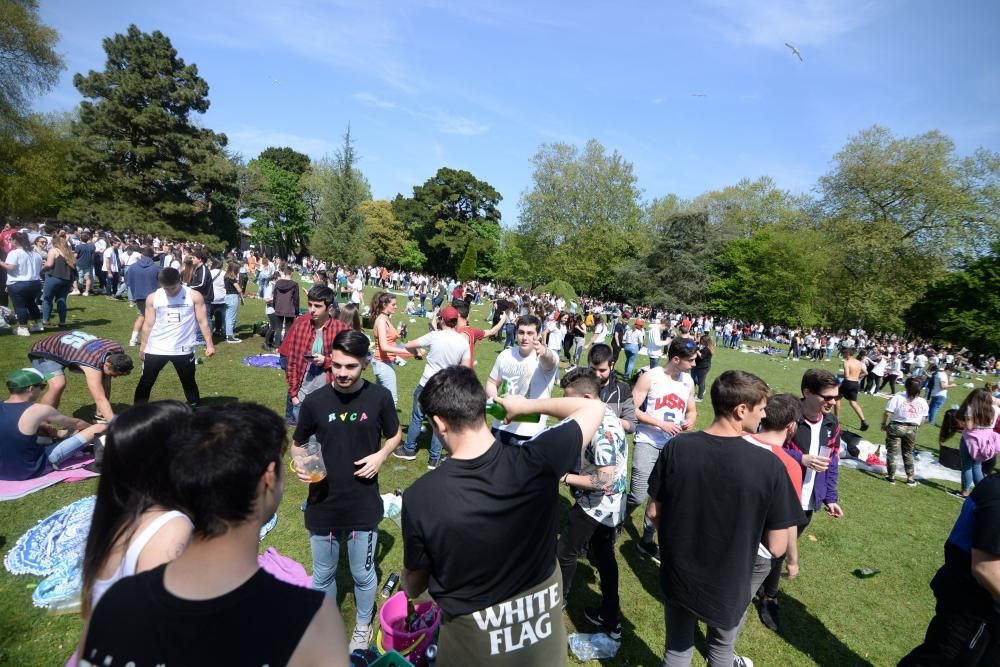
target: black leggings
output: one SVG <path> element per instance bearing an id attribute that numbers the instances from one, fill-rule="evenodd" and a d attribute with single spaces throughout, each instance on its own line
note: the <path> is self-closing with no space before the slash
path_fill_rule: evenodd
<path id="1" fill-rule="evenodd" d="M 710 370 L 711 365 L 701 368 L 696 367 L 692 369 L 692 375 L 697 387 L 697 399 L 703 399 L 706 388 L 706 384 L 707 376 Z"/>
<path id="2" fill-rule="evenodd" d="M 147 353 L 143 356 L 141 375 L 134 394 L 134 403 L 139 404 L 148 402 L 151 390 L 160 372 L 168 363 L 172 363 L 181 383 L 185 396 L 186 401 L 193 407 L 200 403 L 200 394 L 195 378 L 195 372 L 196 366 L 194 353 L 178 355 L 159 355 Z"/>
<path id="3" fill-rule="evenodd" d="M 891 393 L 894 394 L 896 393 L 896 381 L 897 375 L 888 374 L 884 376 L 884 377 L 876 391 L 881 391 L 886 384 L 890 384 Z"/>
<path id="4" fill-rule="evenodd" d="M 280 346 L 288 329 L 294 321 L 295 317 L 289 317 L 277 315 L 272 313 L 268 315 L 270 325 L 268 334 L 264 342 L 269 346 L 275 348 Z"/>

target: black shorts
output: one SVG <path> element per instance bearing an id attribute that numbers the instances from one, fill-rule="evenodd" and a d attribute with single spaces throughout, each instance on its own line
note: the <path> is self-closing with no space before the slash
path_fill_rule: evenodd
<path id="1" fill-rule="evenodd" d="M 146 299 L 136 299 L 134 302 L 139 315 L 144 315 L 146 307 Z"/>
<path id="2" fill-rule="evenodd" d="M 840 384 L 839 391 L 839 396 L 850 401 L 857 401 L 860 385 L 859 381 L 851 381 L 845 380 Z"/>

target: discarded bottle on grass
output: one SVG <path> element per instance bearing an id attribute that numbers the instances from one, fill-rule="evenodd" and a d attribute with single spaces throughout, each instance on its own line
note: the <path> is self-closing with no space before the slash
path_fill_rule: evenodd
<path id="1" fill-rule="evenodd" d="M 393 571 L 386 581 L 380 593 L 382 598 L 389 598 L 396 586 L 399 580 L 399 575 Z"/>
<path id="2" fill-rule="evenodd" d="M 78 594 L 59 600 L 47 607 L 47 610 L 50 615 L 60 615 L 69 614 L 78 615 L 81 611 L 81 600 Z"/>
<path id="3" fill-rule="evenodd" d="M 865 568 L 858 568 L 853 571 L 854 575 L 862 579 L 869 578 L 879 574 L 881 570 L 877 568 L 863 567 Z"/>

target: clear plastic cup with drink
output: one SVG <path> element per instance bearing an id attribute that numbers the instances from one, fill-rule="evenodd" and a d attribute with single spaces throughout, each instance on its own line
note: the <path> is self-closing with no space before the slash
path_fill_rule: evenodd
<path id="1" fill-rule="evenodd" d="M 295 456 L 293 462 L 297 470 L 303 471 L 309 478 L 310 483 L 315 483 L 321 481 L 326 477 L 327 473 L 321 447 L 315 437 L 311 437 L 310 440 L 301 446 L 305 453 Z"/>

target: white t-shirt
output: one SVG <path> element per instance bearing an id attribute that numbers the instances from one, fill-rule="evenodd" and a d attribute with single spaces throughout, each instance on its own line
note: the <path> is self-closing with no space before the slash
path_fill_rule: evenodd
<path id="1" fill-rule="evenodd" d="M 566 334 L 566 326 L 559 323 L 554 323 L 553 326 L 547 328 L 549 332 L 547 342 L 547 347 L 551 350 L 556 351 L 557 353 L 561 351 Z"/>
<path id="2" fill-rule="evenodd" d="M 503 351 L 497 358 L 489 376 L 499 384 L 505 379 L 508 383 L 508 393 L 521 395 L 532 399 L 549 398 L 558 370 L 558 363 L 550 370 L 545 370 L 539 363 L 534 351 L 527 356 L 521 356 L 519 348 L 514 347 Z M 538 423 L 524 422 L 515 422 L 505 425 L 495 419 L 492 427 L 510 432 L 519 436 L 531 437 L 545 429 L 546 419 L 544 414 Z"/>
<path id="3" fill-rule="evenodd" d="M 469 356 L 469 338 L 453 329 L 446 328 L 423 335 L 414 341 L 427 350 L 426 362 L 418 384 L 423 385 L 434 375 L 439 371 L 450 366 L 460 365 L 465 357 Z"/>
<path id="4" fill-rule="evenodd" d="M 925 399 L 919 396 L 910 401 L 905 392 L 901 392 L 894 395 L 889 401 L 884 411 L 892 413 L 890 420 L 894 422 L 902 422 L 910 424 L 919 425 L 923 419 L 927 417 L 929 413 L 929 407 Z"/>
<path id="5" fill-rule="evenodd" d="M 15 266 L 15 270 L 7 272 L 7 283 L 10 284 L 23 282 L 40 281 L 40 273 L 43 262 L 41 257 L 35 251 L 26 251 L 18 247 L 11 251 L 7 256 L 5 262 Z"/>
<path id="6" fill-rule="evenodd" d="M 934 397 L 947 397 L 947 389 L 942 386 L 947 383 L 949 378 L 946 371 L 941 370 L 934 375 L 931 396 Z"/>
<path id="7" fill-rule="evenodd" d="M 357 305 L 360 305 L 362 301 L 362 296 L 364 287 L 363 282 L 360 277 L 356 277 L 354 281 L 351 284 L 352 293 L 351 296 L 351 302 Z"/>

